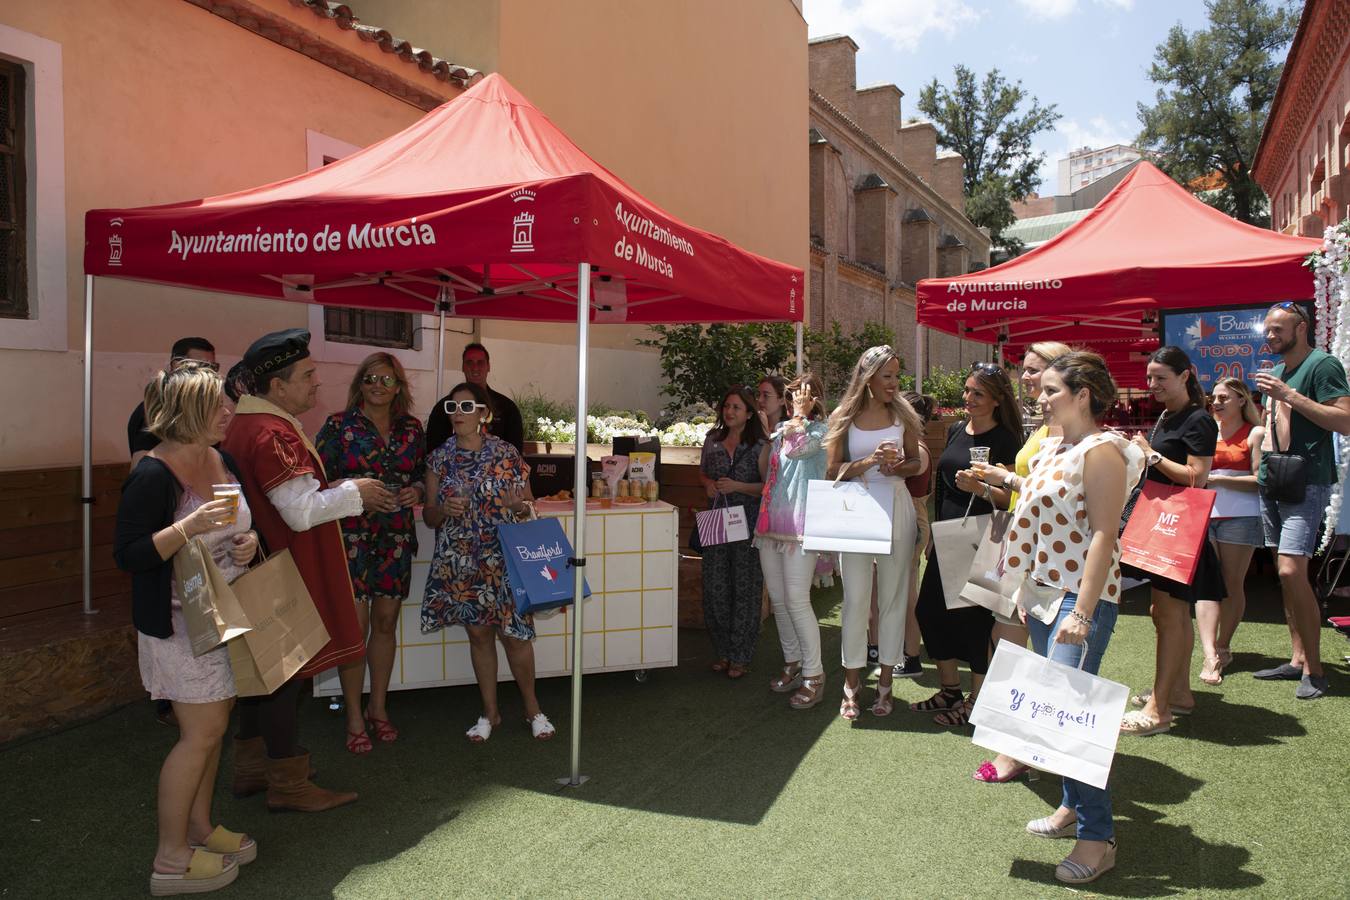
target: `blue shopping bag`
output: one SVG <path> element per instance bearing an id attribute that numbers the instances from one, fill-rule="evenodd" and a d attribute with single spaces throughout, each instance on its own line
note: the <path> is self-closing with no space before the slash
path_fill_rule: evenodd
<path id="1" fill-rule="evenodd" d="M 498 534 L 507 565 L 507 577 L 517 611 L 522 615 L 566 606 L 574 601 L 574 573 L 568 561 L 574 552 L 557 518 L 544 518 L 520 523 L 498 525 Z M 583 579 L 583 597 L 589 597 L 592 591 Z"/>

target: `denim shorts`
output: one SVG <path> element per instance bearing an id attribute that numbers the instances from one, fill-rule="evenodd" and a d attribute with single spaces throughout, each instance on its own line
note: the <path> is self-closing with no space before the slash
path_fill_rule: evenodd
<path id="1" fill-rule="evenodd" d="M 1284 555 L 1312 557 L 1315 552 L 1320 529 L 1333 485 L 1325 484 L 1308 484 L 1303 502 L 1296 503 L 1273 500 L 1261 491 L 1262 520 L 1266 547 L 1278 548 L 1278 553 Z"/>
<path id="2" fill-rule="evenodd" d="M 1265 547 L 1264 531 L 1261 516 L 1241 516 L 1237 517 L 1211 519 L 1209 525 L 1209 537 L 1215 542 L 1256 547 Z"/>

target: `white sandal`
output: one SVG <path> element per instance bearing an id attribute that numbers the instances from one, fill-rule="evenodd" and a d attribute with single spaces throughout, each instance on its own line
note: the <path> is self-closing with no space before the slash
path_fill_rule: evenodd
<path id="1" fill-rule="evenodd" d="M 475 725 L 466 732 L 466 736 L 471 743 L 483 743 L 487 741 L 492 733 L 493 725 L 486 717 L 479 717 Z"/>
<path id="2" fill-rule="evenodd" d="M 531 729 L 533 738 L 537 740 L 549 740 L 556 734 L 556 730 L 548 718 L 541 712 L 527 722 Z"/>

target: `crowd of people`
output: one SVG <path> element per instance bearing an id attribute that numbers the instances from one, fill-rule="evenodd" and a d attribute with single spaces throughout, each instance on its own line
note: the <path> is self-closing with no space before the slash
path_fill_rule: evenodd
<path id="1" fill-rule="evenodd" d="M 1191 709 L 1192 609 L 1201 634 L 1204 683 L 1221 682 L 1245 605 L 1243 578 L 1258 545 L 1275 550 L 1291 637 L 1291 659 L 1254 677 L 1298 682 L 1296 697 L 1315 700 L 1329 689 L 1320 661 L 1318 608 L 1307 575 L 1335 471 L 1330 432 L 1350 433 L 1350 391 L 1340 362 L 1310 345 L 1308 317 L 1297 304 L 1278 304 L 1266 316 L 1266 337 L 1282 363 L 1254 377 L 1265 407 L 1240 380 L 1221 380 L 1207 397 L 1184 350 L 1164 346 L 1148 360 L 1148 388 L 1162 412 L 1146 433 L 1124 434 L 1105 423 L 1119 408 L 1117 387 L 1101 356 L 1049 341 L 1031 346 L 1022 358 L 1021 398 L 1004 367 L 975 362 L 963 385 L 965 417 L 950 427 L 942 454 L 932 459 L 923 438 L 933 402 L 901 387 L 901 361 L 888 345 L 863 352 L 833 410 L 814 374 L 727 389 L 702 452 L 699 472 L 711 506 L 743 506 L 751 538 L 703 547 L 703 601 L 715 672 L 736 680 L 748 675 L 758 642 L 764 593 L 775 616 L 783 663 L 767 685 L 798 711 L 823 702 L 827 675 L 811 589 L 834 569 L 842 576 L 840 716 L 860 719 L 866 672 L 878 668 L 870 715 L 892 714 L 894 679 L 921 674 L 920 643 L 937 672 L 938 691 L 908 708 L 950 728 L 967 725 L 999 639 L 1096 674 L 1111 640 L 1126 574 L 1148 582 L 1157 640 L 1154 679 L 1121 722 L 1121 733 L 1144 736 L 1166 731 Z M 311 442 L 298 418 L 317 404 L 319 379 L 305 330 L 294 329 L 261 336 L 223 379 L 209 341 L 180 340 L 127 425 L 134 465 L 119 506 L 114 552 L 118 565 L 131 573 L 142 678 L 153 699 L 167 704 L 181 731 L 160 772 L 152 894 L 199 892 L 230 884 L 259 851 L 253 839 L 215 824 L 210 801 L 236 692 L 225 647 L 193 656 L 171 560 L 196 539 L 228 580 L 268 554 L 288 549 L 330 636 L 328 644 L 270 696 L 239 698 L 231 786 L 237 797 L 265 792 L 268 809 L 316 812 L 353 802 L 357 794 L 317 787 L 308 751 L 298 744 L 298 707 L 305 679 L 336 666 L 345 698 L 347 750 L 358 755 L 400 738 L 387 703 L 400 609 L 410 592 L 417 506 L 437 536 L 420 612 L 423 631 L 464 626 L 483 707 L 466 738 L 484 743 L 501 723 L 496 644 L 501 642 L 534 739 L 555 735 L 534 691 L 533 622 L 513 605 L 496 526 L 525 516 L 530 498 L 520 413 L 510 399 L 488 388 L 489 355 L 479 343 L 464 349 L 465 380 L 436 403 L 423 429 L 405 372 L 392 354 L 374 353 L 356 369 L 344 408 L 329 415 Z M 1121 567 L 1119 535 L 1143 480 L 1213 489 L 1220 496 L 1195 575 L 1187 584 Z M 1004 508 L 1013 514 L 1001 558 L 1014 589 L 1008 616 L 980 606 L 949 605 L 930 533 L 929 497 L 936 522 Z M 810 481 L 864 481 L 894 495 L 889 552 L 825 554 L 804 548 Z M 1089 883 L 1116 864 L 1110 792 L 1065 777 L 1061 805 L 1025 828 L 1031 836 L 1078 838 L 1054 874 L 1064 883 Z M 1036 774 L 1025 761 L 999 755 L 972 774 L 988 784 Z M 227 483 L 242 487 L 237 507 L 213 492 Z M 1028 400 L 1043 419 L 1028 435 L 1022 416 Z"/>
<path id="2" fill-rule="evenodd" d="M 1308 315 L 1298 303 L 1280 303 L 1265 315 L 1265 339 L 1281 362 L 1253 376 L 1263 402 L 1240 379 L 1222 378 L 1207 397 L 1190 358 L 1180 347 L 1162 346 L 1147 361 L 1147 386 L 1157 416 L 1146 432 L 1117 429 L 1125 408 L 1103 357 L 1050 340 L 1029 346 L 1022 359 L 1021 401 L 1006 370 L 992 363 L 974 362 L 964 383 L 964 418 L 949 427 L 943 452 L 933 461 L 920 437 L 932 401 L 899 388 L 900 362 L 892 347 L 872 347 L 861 356 L 837 405 L 828 414 L 820 382 L 808 374 L 787 385 L 768 378 L 757 387 L 758 423 L 747 389 L 728 390 L 702 454 L 702 479 L 712 504 L 744 505 L 755 527 L 752 541 L 703 549 L 705 616 L 716 658 L 711 669 L 737 679 L 746 675 L 759 626 L 760 584 L 767 588 L 781 644 L 783 667 L 768 683 L 798 710 L 822 700 L 826 676 L 810 591 L 816 567 L 838 565 L 844 587 L 840 613 L 843 719 L 861 717 L 862 674 L 870 665 L 878 668 L 871 715 L 891 714 L 893 678 L 919 674 L 918 638 L 938 674 L 938 692 L 908 707 L 950 728 L 967 725 L 999 640 L 1097 674 L 1114 630 L 1125 577 L 1148 583 L 1156 639 L 1155 672 L 1151 687 L 1134 695 L 1119 728 L 1124 735 L 1161 734 L 1195 706 L 1189 678 L 1197 623 L 1204 657 L 1199 676 L 1205 684 L 1221 684 L 1246 604 L 1243 584 L 1256 547 L 1270 548 L 1276 557 L 1292 644 L 1290 662 L 1253 673 L 1257 679 L 1297 681 L 1296 698 L 1315 700 L 1329 691 L 1320 658 L 1318 606 L 1307 574 L 1336 472 L 1331 433 L 1350 434 L 1350 390 L 1340 361 L 1311 345 Z M 1214 490 L 1217 499 L 1194 574 L 1185 584 L 1121 564 L 1121 534 L 1145 481 Z M 937 522 L 1005 509 L 1013 514 L 1001 555 L 1013 614 L 948 602 L 936 550 L 929 539 L 928 494 Z M 881 481 L 895 491 L 891 550 L 884 554 L 841 553 L 836 563 L 803 548 L 809 481 L 823 479 Z M 1051 815 L 1026 824 L 1031 836 L 1078 839 L 1054 874 L 1068 884 L 1090 883 L 1116 864 L 1110 791 L 1065 777 L 1061 804 Z M 972 777 L 990 784 L 1038 775 L 1027 762 L 1001 755 L 980 765 Z M 1023 406 L 1040 413 L 1041 425 L 1024 428 Z M 971 671 L 968 689 L 962 683 L 961 664 Z M 1290 458 L 1300 471 L 1291 489 Z"/>
<path id="3" fill-rule="evenodd" d="M 359 755 L 400 738 L 387 706 L 400 609 L 411 589 L 411 566 L 417 547 L 414 508 L 437 533 L 432 566 L 422 601 L 423 631 L 461 624 L 468 634 L 484 712 L 467 733 L 469 741 L 484 742 L 499 722 L 495 642 L 500 639 L 523 699 L 527 726 L 537 740 L 552 738 L 555 730 L 535 699 L 531 617 L 516 614 L 506 582 L 496 524 L 518 520 L 528 494 L 520 413 L 511 400 L 487 388 L 490 356 L 480 343 L 466 346 L 462 363 L 467 378 L 437 402 L 424 432 L 404 369 L 390 353 L 374 353 L 356 369 L 344 408 L 328 417 L 311 442 L 298 417 L 315 408 L 320 382 L 306 330 L 293 329 L 261 336 L 224 378 L 209 340 L 187 337 L 173 346 L 169 365 L 151 381 L 127 426 L 133 465 L 119 503 L 113 553 L 118 566 L 131 573 L 142 682 L 180 735 L 161 768 L 158 791 L 158 843 L 149 887 L 155 896 L 202 892 L 226 886 L 259 851 L 252 838 L 214 823 L 210 804 L 232 707 L 239 706 L 233 745 L 232 792 L 240 798 L 264 792 L 268 809 L 318 812 L 354 802 L 358 794 L 318 787 L 308 751 L 298 743 L 298 711 L 306 679 L 336 667 L 346 704 L 346 750 Z M 196 539 L 228 582 L 265 556 L 288 550 L 328 634 L 328 643 L 272 694 L 238 698 L 226 646 L 193 654 L 173 566 L 174 554 Z M 238 500 L 218 495 L 223 486 L 234 486 Z M 370 701 L 361 705 L 367 676 Z"/>

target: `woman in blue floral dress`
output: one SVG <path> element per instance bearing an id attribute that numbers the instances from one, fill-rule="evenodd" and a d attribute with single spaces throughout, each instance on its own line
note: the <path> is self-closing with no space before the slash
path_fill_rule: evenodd
<path id="1" fill-rule="evenodd" d="M 428 459 L 425 488 L 428 499 L 424 508 L 425 524 L 437 529 L 435 549 L 422 606 L 422 633 L 460 624 L 468 634 L 473 665 L 483 704 L 483 713 L 466 735 L 472 743 L 484 743 L 501 720 L 498 707 L 496 639 L 500 639 L 515 682 L 521 691 L 527 722 L 535 739 L 550 739 L 556 731 L 539 707 L 535 692 L 534 628 L 531 616 L 518 614 L 506 577 L 506 565 L 497 530 L 498 524 L 514 522 L 527 510 L 528 470 L 517 449 L 485 431 L 490 417 L 487 393 L 478 385 L 463 383 L 452 389 L 446 402 L 453 433 Z"/>
<path id="2" fill-rule="evenodd" d="M 368 631 L 367 662 L 370 674 L 370 700 L 363 715 L 359 703 L 365 673 L 359 666 L 344 674 L 343 691 L 347 701 L 347 748 L 358 755 L 373 749 L 366 723 L 381 742 L 394 742 L 400 733 L 387 719 L 386 701 L 396 649 L 396 633 L 401 606 L 410 591 L 412 561 L 417 552 L 414 506 L 422 500 L 425 474 L 425 439 L 422 424 L 409 411 L 413 401 L 403 368 L 394 356 L 381 352 L 367 357 L 358 368 L 349 390 L 347 409 L 329 416 L 316 437 L 315 444 L 330 482 L 348 478 L 372 477 L 399 488 L 395 496 L 396 505 L 341 520 L 360 626 Z"/>

